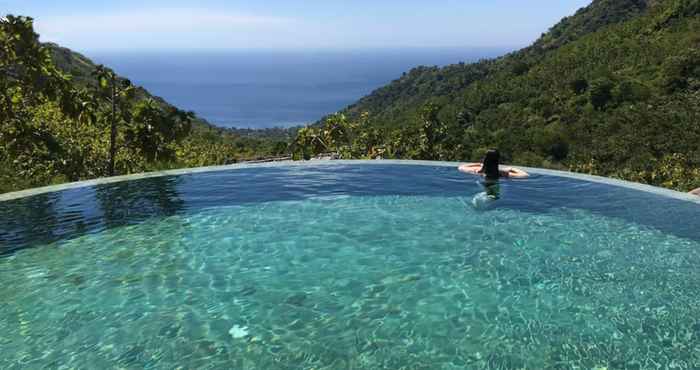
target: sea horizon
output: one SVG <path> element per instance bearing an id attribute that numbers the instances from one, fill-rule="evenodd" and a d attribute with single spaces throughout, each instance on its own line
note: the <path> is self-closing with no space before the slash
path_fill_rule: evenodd
<path id="1" fill-rule="evenodd" d="M 392 48 L 388 49 L 314 50 L 269 50 L 147 51 L 90 51 L 82 53 L 94 61 L 114 69 L 117 73 L 181 109 L 191 111 L 214 125 L 226 128 L 257 129 L 298 126 L 315 122 L 346 107 L 418 66 L 442 66 L 498 57 L 514 50 L 502 48 Z"/>

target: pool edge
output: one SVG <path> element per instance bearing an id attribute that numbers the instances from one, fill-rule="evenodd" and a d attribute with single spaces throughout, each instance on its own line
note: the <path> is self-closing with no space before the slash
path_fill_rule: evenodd
<path id="1" fill-rule="evenodd" d="M 143 179 L 168 176 L 175 176 L 253 168 L 270 168 L 292 166 L 355 164 L 363 164 L 380 165 L 384 164 L 450 167 L 457 167 L 461 162 L 428 161 L 416 160 L 350 160 L 312 161 L 286 161 L 250 164 L 238 164 L 179 169 L 152 172 L 111 177 L 48 186 L 0 194 L 0 202 L 15 200 L 32 196 L 86 187 Z M 700 205 L 700 197 L 664 188 L 605 177 L 563 171 L 517 166 L 528 172 L 536 174 L 570 178 L 585 181 L 607 184 L 655 194 L 693 203 Z"/>

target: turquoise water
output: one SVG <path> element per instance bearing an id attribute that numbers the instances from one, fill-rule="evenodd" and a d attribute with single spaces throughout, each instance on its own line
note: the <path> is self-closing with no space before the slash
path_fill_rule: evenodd
<path id="1" fill-rule="evenodd" d="M 529 182 L 503 182 L 501 199 L 486 209 L 474 208 L 471 198 L 481 190 L 474 180 L 446 169 L 399 167 L 369 169 L 343 168 L 343 176 L 328 177 L 339 168 L 282 170 L 267 173 L 290 187 L 314 188 L 315 181 L 324 178 L 328 195 L 317 191 L 247 203 L 251 195 L 230 195 L 232 204 L 220 204 L 202 194 L 226 193 L 217 187 L 198 190 L 202 177 L 181 180 L 171 194 L 179 194 L 183 210 L 120 224 L 104 225 L 14 250 L 0 260 L 0 369 L 48 368 L 261 369 L 694 369 L 700 366 L 700 242 L 688 234 L 583 207 L 548 206 L 546 211 L 533 207 L 534 193 L 548 182 L 561 184 L 571 180 L 537 176 Z M 371 186 L 383 183 L 378 170 L 389 179 L 413 172 L 412 186 L 387 181 L 380 195 L 347 190 L 348 180 L 358 186 L 364 175 L 372 175 Z M 232 173 L 215 175 L 221 188 L 262 178 L 242 180 Z M 66 198 L 87 200 L 92 189 L 83 189 Z M 533 194 L 526 206 L 513 199 L 525 193 Z M 623 191 L 598 185 L 574 182 L 582 187 Z M 660 200 L 634 191 L 631 199 Z M 438 183 L 425 174 L 440 175 Z M 550 200 L 562 195 L 553 190 Z"/>

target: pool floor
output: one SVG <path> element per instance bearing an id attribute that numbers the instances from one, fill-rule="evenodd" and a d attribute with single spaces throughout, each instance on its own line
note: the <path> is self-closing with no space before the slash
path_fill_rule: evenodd
<path id="1" fill-rule="evenodd" d="M 149 220 L 138 224 L 112 228 L 19 251 L 0 260 L 0 369 L 44 368 L 283 369 L 697 369 L 700 363 L 700 243 L 620 219 L 564 207 L 543 214 L 506 208 L 476 209 L 468 197 L 395 196 L 325 197 L 208 208 Z"/>

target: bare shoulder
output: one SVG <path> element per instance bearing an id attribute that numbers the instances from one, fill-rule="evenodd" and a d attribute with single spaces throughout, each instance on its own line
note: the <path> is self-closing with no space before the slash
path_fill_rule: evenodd
<path id="1" fill-rule="evenodd" d="M 696 189 L 689 192 L 689 193 L 693 195 L 700 196 L 700 188 L 698 188 Z"/>
<path id="2" fill-rule="evenodd" d="M 482 167 L 482 163 L 465 163 L 467 164 L 463 164 L 458 167 L 458 170 L 465 173 L 478 174 Z"/>

